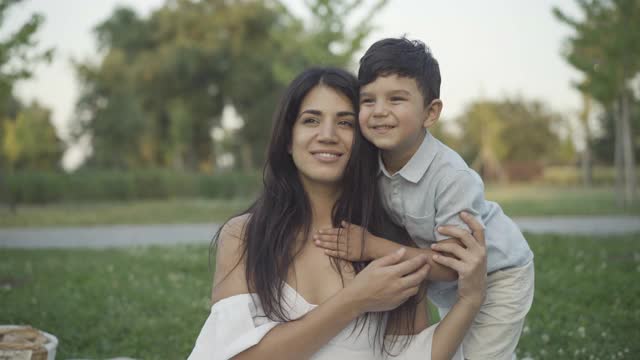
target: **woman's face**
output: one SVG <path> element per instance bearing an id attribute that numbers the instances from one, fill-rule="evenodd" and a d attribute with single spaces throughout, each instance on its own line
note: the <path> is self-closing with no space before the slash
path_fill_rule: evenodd
<path id="1" fill-rule="evenodd" d="M 353 140 L 356 117 L 355 110 L 347 97 L 326 86 L 318 85 L 309 92 L 302 102 L 292 130 L 292 138 L 289 151 L 297 168 L 303 184 L 308 185 L 315 183 L 327 185 L 336 185 L 342 178 L 347 163 L 350 157 Z"/>

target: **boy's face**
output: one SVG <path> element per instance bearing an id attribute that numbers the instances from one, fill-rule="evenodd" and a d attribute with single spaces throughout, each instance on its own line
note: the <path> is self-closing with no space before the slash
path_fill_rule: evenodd
<path id="1" fill-rule="evenodd" d="M 359 120 L 363 135 L 377 147 L 383 151 L 402 157 L 412 156 L 419 146 L 425 135 L 424 129 L 429 127 L 436 122 L 440 112 L 441 104 L 440 100 L 434 100 L 431 105 L 437 104 L 437 111 L 433 111 L 432 106 L 425 106 L 423 96 L 414 79 L 391 74 L 387 76 L 380 76 L 374 81 L 362 87 L 360 91 L 360 103 Z"/>

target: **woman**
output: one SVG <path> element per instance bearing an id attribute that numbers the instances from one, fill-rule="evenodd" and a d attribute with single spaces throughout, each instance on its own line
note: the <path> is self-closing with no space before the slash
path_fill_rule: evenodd
<path id="1" fill-rule="evenodd" d="M 228 221 L 217 235 L 216 269 L 212 294 L 212 309 L 189 359 L 373 359 L 396 353 L 402 359 L 449 359 L 454 355 L 484 296 L 484 262 L 478 261 L 460 276 L 460 301 L 438 325 L 429 327 L 420 289 L 431 268 L 425 256 L 402 261 L 403 250 L 369 263 L 353 263 L 329 257 L 313 244 L 311 236 L 317 229 L 336 226 L 343 220 L 360 225 L 373 233 L 409 245 L 411 240 L 388 220 L 379 202 L 373 179 L 377 164 L 374 149 L 360 136 L 357 122 L 358 90 L 356 78 L 343 70 L 315 68 L 303 72 L 290 84 L 274 117 L 274 126 L 264 172 L 264 190 L 256 202 L 243 214 Z M 460 237 L 470 257 L 484 257 L 482 230 L 477 228 L 479 240 L 452 230 L 448 235 Z"/>

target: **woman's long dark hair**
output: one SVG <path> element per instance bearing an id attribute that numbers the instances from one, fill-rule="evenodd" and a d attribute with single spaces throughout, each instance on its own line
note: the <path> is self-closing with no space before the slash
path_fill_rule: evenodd
<path id="1" fill-rule="evenodd" d="M 312 217 L 310 201 L 298 176 L 298 171 L 288 150 L 292 139 L 292 130 L 303 100 L 313 88 L 320 85 L 328 87 L 347 97 L 356 111 L 359 106 L 359 91 L 357 79 L 346 71 L 334 68 L 309 68 L 295 78 L 287 88 L 274 115 L 272 132 L 263 173 L 263 191 L 255 201 L 243 214 L 250 214 L 243 230 L 243 257 L 249 291 L 257 294 L 266 315 L 272 320 L 283 321 L 289 320 L 282 306 L 282 293 L 290 268 L 299 251 L 296 240 L 302 234 L 304 239 L 309 239 Z M 332 217 L 333 226 L 338 228 L 342 220 L 367 228 L 372 233 L 406 245 L 413 245 L 408 235 L 390 221 L 384 210 L 376 187 L 377 165 L 377 149 L 362 137 L 357 120 L 351 154 L 342 179 L 342 192 L 333 208 Z M 385 313 L 374 313 L 365 315 L 362 329 L 370 316 L 377 317 L 376 338 L 380 340 L 381 347 L 385 352 L 390 342 L 384 340 L 384 334 L 413 334 L 416 307 L 420 301 L 419 297 L 413 297 L 395 310 L 386 313 L 386 331 L 382 333 L 385 323 Z M 355 272 L 360 271 L 368 264 L 364 262 L 353 262 Z M 335 269 L 341 273 L 341 260 L 332 259 Z M 392 348 L 398 336 L 391 336 Z M 212 244 L 219 238 L 219 230 Z"/>

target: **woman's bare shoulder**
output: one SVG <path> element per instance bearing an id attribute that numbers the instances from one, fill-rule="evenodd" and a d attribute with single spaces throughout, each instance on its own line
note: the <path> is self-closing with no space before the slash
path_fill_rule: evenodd
<path id="1" fill-rule="evenodd" d="M 244 214 L 231 219 L 223 226 L 218 237 L 216 247 L 216 262 L 212 293 L 212 302 L 237 294 L 248 293 L 248 289 L 246 281 L 245 268 L 243 256 L 244 252 L 244 231 L 250 214 Z"/>

